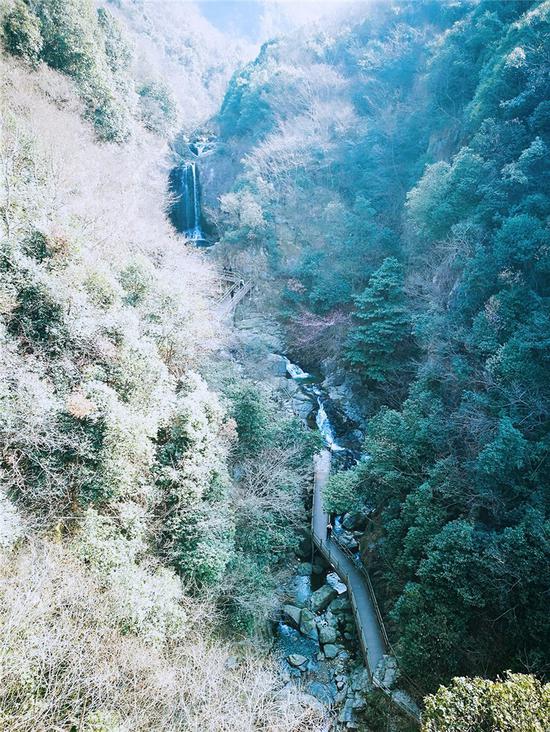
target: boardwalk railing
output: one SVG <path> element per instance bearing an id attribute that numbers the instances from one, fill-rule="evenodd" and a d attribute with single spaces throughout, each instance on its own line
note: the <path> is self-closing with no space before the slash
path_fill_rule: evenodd
<path id="1" fill-rule="evenodd" d="M 253 281 L 249 279 L 245 279 L 242 274 L 231 271 L 225 270 L 220 273 L 220 278 L 228 284 L 228 286 L 215 304 L 219 317 L 224 317 L 230 314 L 236 307 L 253 288 Z"/>
<path id="2" fill-rule="evenodd" d="M 337 537 L 326 538 L 326 531 L 325 527 L 328 522 L 328 516 L 323 510 L 321 497 L 322 483 L 329 476 L 323 473 L 320 462 L 316 463 L 315 482 L 312 521 L 312 535 L 313 543 L 324 557 L 336 571 L 348 588 L 348 593 L 357 629 L 360 646 L 370 678 L 374 686 L 381 690 L 395 706 L 418 725 L 421 720 L 418 711 L 396 695 L 377 678 L 374 674 L 377 655 L 370 654 L 366 630 L 357 602 L 354 587 L 357 583 L 362 581 L 367 589 L 368 595 L 379 630 L 378 637 L 382 646 L 382 652 L 386 653 L 391 646 L 382 616 L 367 569 L 356 558 L 350 550 L 338 541 Z M 350 562 L 356 573 L 354 577 L 350 577 L 345 563 Z M 357 591 L 365 598 L 364 591 L 356 587 Z M 369 663 L 369 657 L 373 660 Z M 368 617 L 373 617 L 372 613 Z"/>

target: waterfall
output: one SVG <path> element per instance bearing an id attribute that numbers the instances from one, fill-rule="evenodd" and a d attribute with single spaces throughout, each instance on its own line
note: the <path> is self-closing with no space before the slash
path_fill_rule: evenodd
<path id="1" fill-rule="evenodd" d="M 200 192 L 199 172 L 195 161 L 191 161 L 173 170 L 170 177 L 170 188 L 176 197 L 172 207 L 171 214 L 172 220 L 177 230 L 183 233 L 190 239 L 196 242 L 204 242 L 205 237 L 201 227 L 201 215 Z"/>

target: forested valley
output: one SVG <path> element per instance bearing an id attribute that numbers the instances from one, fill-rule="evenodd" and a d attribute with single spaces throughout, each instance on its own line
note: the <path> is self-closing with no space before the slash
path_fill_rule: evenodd
<path id="1" fill-rule="evenodd" d="M 549 0 L 376 0 L 353 3 L 211 3 L 115 0 L 0 0 L 0 730 L 19 732 L 250 731 L 545 732 L 550 718 L 550 347 Z M 367 589 L 384 655 L 371 669 L 353 587 L 309 531 L 320 482 L 325 539 L 341 547 Z M 254 38 L 237 25 L 241 16 L 264 23 Z"/>

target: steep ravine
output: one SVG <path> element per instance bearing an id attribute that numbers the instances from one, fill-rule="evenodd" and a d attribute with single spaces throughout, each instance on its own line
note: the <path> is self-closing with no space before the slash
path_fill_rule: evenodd
<path id="1" fill-rule="evenodd" d="M 332 729 L 367 729 L 365 721 L 377 706 L 382 706 L 384 717 L 393 717 L 392 710 L 386 701 L 380 702 L 362 658 L 347 588 L 319 555 L 314 553 L 309 524 L 303 527 L 303 537 L 289 578 L 280 589 L 283 601 L 278 618 L 272 618 L 273 652 L 278 661 L 282 680 L 288 684 L 298 684 L 310 704 L 319 704 L 335 713 Z M 235 341 L 232 356 L 250 377 L 271 387 L 278 394 L 284 408 L 320 434 L 332 457 L 333 469 L 346 469 L 361 459 L 362 421 L 360 414 L 347 399 L 351 394 L 337 374 L 308 373 L 284 353 L 284 340 L 275 322 L 262 311 L 262 295 L 239 305 L 233 319 Z M 181 140 L 178 144 L 178 162 L 171 172 L 170 187 L 174 195 L 171 212 L 173 223 L 195 246 L 202 247 L 213 243 L 204 233 L 201 203 L 200 166 L 216 146 L 211 137 L 202 136 L 191 140 Z M 358 544 L 364 525 L 364 517 L 347 514 L 333 517 L 335 537 L 359 559 Z M 392 686 L 397 676 L 394 659 L 387 657 L 376 673 Z M 304 496 L 310 516 L 312 494 L 305 489 Z M 216 257 L 216 246 L 208 251 Z"/>

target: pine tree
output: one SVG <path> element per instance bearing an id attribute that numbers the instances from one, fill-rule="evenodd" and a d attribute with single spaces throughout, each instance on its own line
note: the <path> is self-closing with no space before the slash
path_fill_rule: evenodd
<path id="1" fill-rule="evenodd" d="M 385 384 L 394 377 L 398 369 L 403 367 L 404 361 L 411 346 L 411 320 L 406 305 L 403 283 L 403 271 L 401 265 L 394 257 L 385 259 L 380 268 L 373 273 L 363 293 L 354 299 L 356 307 L 355 324 L 350 333 L 346 350 L 346 356 L 351 367 L 360 372 L 366 379 Z"/>

